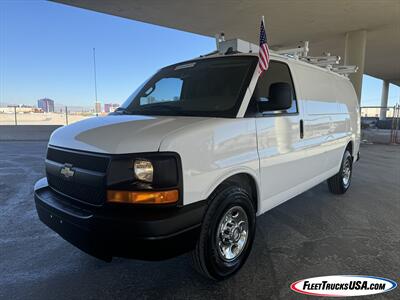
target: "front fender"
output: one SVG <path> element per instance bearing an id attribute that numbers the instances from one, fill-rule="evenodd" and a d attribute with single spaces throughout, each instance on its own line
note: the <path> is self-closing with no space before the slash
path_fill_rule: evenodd
<path id="1" fill-rule="evenodd" d="M 205 122 L 200 122 L 183 128 L 168 135 L 162 142 L 160 146 L 160 151 L 171 151 L 179 153 L 182 161 L 182 168 L 184 191 L 184 205 L 207 199 L 214 189 L 227 178 L 238 173 L 245 173 L 257 179 L 258 184 L 259 162 L 256 134 L 255 120 L 251 118 L 228 119 L 224 118 L 210 118 Z"/>

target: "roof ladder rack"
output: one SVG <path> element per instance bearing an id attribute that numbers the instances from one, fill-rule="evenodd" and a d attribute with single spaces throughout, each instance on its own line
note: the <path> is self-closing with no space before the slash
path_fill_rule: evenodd
<path id="1" fill-rule="evenodd" d="M 284 49 L 274 51 L 274 53 L 275 53 L 291 57 L 297 59 L 301 57 L 307 56 L 309 51 L 309 42 L 307 41 L 305 41 L 303 46 L 301 48 L 300 46 L 296 48 Z"/>
<path id="2" fill-rule="evenodd" d="M 346 76 L 349 74 L 357 72 L 358 68 L 357 66 L 353 66 L 339 65 L 341 58 L 340 56 L 333 56 L 332 57 L 330 53 L 326 53 L 322 56 L 308 56 L 309 48 L 309 42 L 305 41 L 303 46 L 295 48 L 287 49 L 282 49 L 274 52 L 276 53 L 294 58 L 320 67 L 325 68 L 339 74 Z"/>
<path id="3" fill-rule="evenodd" d="M 331 66 L 337 65 L 340 63 L 341 57 L 339 56 L 331 56 L 330 53 L 326 53 L 326 55 L 324 56 L 315 56 L 317 57 L 310 56 L 300 57 L 299 59 L 306 62 L 310 63 L 314 65 L 331 69 L 333 67 Z"/>
<path id="4" fill-rule="evenodd" d="M 271 51 L 271 53 L 278 54 L 296 59 L 331 71 L 347 77 L 349 74 L 357 72 L 358 67 L 353 65 L 348 66 L 344 65 L 340 65 L 341 57 L 339 56 L 331 56 L 330 52 L 326 52 L 321 56 L 308 56 L 309 50 L 309 41 L 304 41 L 302 46 L 296 47 L 297 48 L 282 49 Z M 217 50 L 203 56 L 206 56 L 218 54 L 220 55 L 236 53 L 247 53 L 258 52 L 258 46 L 249 42 L 238 39 L 225 40 L 225 36 L 223 32 L 215 36 L 216 42 Z"/>
<path id="5" fill-rule="evenodd" d="M 354 73 L 358 71 L 358 67 L 354 65 L 340 65 L 332 68 L 332 71 L 342 75 L 348 76 L 348 74 Z"/>

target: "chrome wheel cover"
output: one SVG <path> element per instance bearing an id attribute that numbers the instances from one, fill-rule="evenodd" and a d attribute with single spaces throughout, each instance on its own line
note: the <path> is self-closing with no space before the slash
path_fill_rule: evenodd
<path id="1" fill-rule="evenodd" d="M 342 180 L 345 187 L 347 187 L 349 185 L 351 176 L 351 163 L 347 158 L 343 166 L 342 173 Z"/>
<path id="2" fill-rule="evenodd" d="M 246 245 L 248 238 L 249 231 L 248 228 L 248 218 L 246 213 L 242 207 L 238 206 L 234 206 L 227 211 L 223 216 L 220 221 L 217 232 L 216 240 L 217 244 L 218 252 L 222 259 L 226 261 L 232 261 L 236 259 L 242 252 Z"/>

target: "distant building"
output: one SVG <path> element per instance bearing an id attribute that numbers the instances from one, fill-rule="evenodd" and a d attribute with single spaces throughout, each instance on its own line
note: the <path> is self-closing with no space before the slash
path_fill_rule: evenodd
<path id="1" fill-rule="evenodd" d="M 119 106 L 119 104 L 113 103 L 106 103 L 108 104 L 104 104 L 104 111 L 107 113 L 114 112 Z"/>
<path id="2" fill-rule="evenodd" d="M 40 99 L 36 102 L 38 103 L 38 108 L 42 109 L 43 112 L 54 112 L 54 100 L 53 100 L 46 98 L 42 98 L 44 99 Z"/>
<path id="3" fill-rule="evenodd" d="M 96 113 L 101 113 L 102 112 L 101 107 L 101 103 L 99 102 L 95 102 L 95 108 L 94 106 L 95 112 Z"/>

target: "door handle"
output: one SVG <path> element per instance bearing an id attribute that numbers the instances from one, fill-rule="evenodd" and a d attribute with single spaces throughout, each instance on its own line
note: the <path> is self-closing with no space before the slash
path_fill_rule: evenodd
<path id="1" fill-rule="evenodd" d="M 300 121 L 300 138 L 303 139 L 304 135 L 304 122 L 302 118 Z"/>

